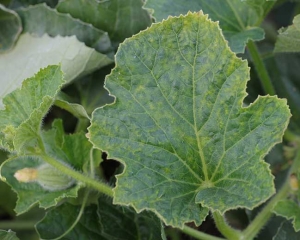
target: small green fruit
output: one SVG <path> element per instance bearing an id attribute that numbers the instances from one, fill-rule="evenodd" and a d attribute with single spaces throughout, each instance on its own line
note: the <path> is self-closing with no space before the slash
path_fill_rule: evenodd
<path id="1" fill-rule="evenodd" d="M 18 170 L 14 175 L 15 178 L 20 182 L 26 182 L 24 183 L 34 182 L 38 183 L 40 186 L 46 190 L 51 191 L 57 191 L 66 189 L 72 186 L 75 182 L 75 180 L 61 172 L 57 169 L 46 163 L 45 163 L 36 168 L 26 168 Z"/>

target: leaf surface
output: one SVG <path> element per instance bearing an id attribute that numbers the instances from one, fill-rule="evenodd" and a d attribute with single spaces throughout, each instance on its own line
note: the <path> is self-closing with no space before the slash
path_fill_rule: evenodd
<path id="1" fill-rule="evenodd" d="M 146 239 L 153 240 L 166 239 L 162 237 L 163 231 L 161 222 L 153 213 L 147 212 L 143 212 L 139 214 L 135 213 L 134 210 L 127 207 L 122 207 L 114 205 L 108 200 L 103 199 L 99 199 L 98 205 L 91 205 L 85 208 L 85 210 L 79 222 L 71 232 L 62 239 L 90 239 L 109 240 L 113 239 L 124 240 L 130 240 L 134 239 L 139 240 Z M 48 212 L 45 217 L 37 226 L 38 234 L 44 239 L 51 239 L 57 237 L 65 232 L 74 222 L 79 212 L 80 207 L 66 203 Z"/>
<path id="2" fill-rule="evenodd" d="M 47 33 L 51 36 L 69 36 L 76 35 L 79 41 L 84 42 L 88 46 L 93 48 L 102 53 L 107 53 L 111 51 L 111 45 L 110 40 L 107 33 L 101 30 L 94 27 L 90 24 L 85 23 L 77 19 L 72 18 L 69 14 L 60 13 L 55 9 L 49 7 L 45 4 L 37 4 L 39 5 L 30 6 L 27 8 L 23 8 L 16 10 L 22 19 L 23 27 L 23 31 L 31 33 L 38 36 L 41 36 Z"/>
<path id="3" fill-rule="evenodd" d="M 20 86 L 24 79 L 29 78 L 41 68 L 55 64 L 61 64 L 62 70 L 65 74 L 64 77 L 67 82 L 107 65 L 113 62 L 105 55 L 97 52 L 93 49 L 87 47 L 82 43 L 77 40 L 75 36 L 71 37 L 65 37 L 57 36 L 54 38 L 45 35 L 40 38 L 33 37 L 27 33 L 20 36 L 20 37 L 16 45 L 12 51 L 0 55 L 0 71 L 2 74 L 0 80 L 1 89 L 0 90 L 0 100 L 7 94 Z M 2 100 L 0 102 L 0 109 L 3 108 Z"/>
<path id="4" fill-rule="evenodd" d="M 257 1 L 243 2 L 240 0 L 212 0 L 208 1 L 204 0 L 190 1 L 186 1 L 183 5 L 181 0 L 148 0 L 145 5 L 146 8 L 154 9 L 154 16 L 157 21 L 161 21 L 169 16 L 177 16 L 181 14 L 185 14 L 189 11 L 197 11 L 201 10 L 205 13 L 208 14 L 211 19 L 215 21 L 219 21 L 221 28 L 226 39 L 228 40 L 230 48 L 237 53 L 243 53 L 245 49 L 245 46 L 249 39 L 256 41 L 262 40 L 264 37 L 264 30 L 258 27 L 261 21 L 264 11 L 270 3 L 263 0 L 264 4 L 260 2 L 260 6 L 258 7 Z"/>
<path id="5" fill-rule="evenodd" d="M 1 53 L 8 50 L 12 48 L 14 44 L 22 30 L 22 27 L 20 18 L 17 13 L 4 7 L 1 3 L 0 5 L 0 53 Z"/>
<path id="6" fill-rule="evenodd" d="M 17 237 L 15 232 L 9 231 L 0 230 L 0 238 L 3 240 L 19 240 L 19 238 Z"/>
<path id="7" fill-rule="evenodd" d="M 61 0 L 58 5 L 57 8 L 59 12 L 69 13 L 75 18 L 81 19 L 83 22 L 90 23 L 97 28 L 108 32 L 109 36 L 114 44 L 116 46 L 126 38 L 131 36 L 136 33 L 146 28 L 151 24 L 151 20 L 149 15 L 147 11 L 142 8 L 143 2 L 142 0 L 111 0 L 107 1 L 87 0 Z"/>
<path id="8" fill-rule="evenodd" d="M 300 52 L 300 14 L 294 17 L 293 24 L 287 28 L 284 28 L 279 31 L 279 35 L 276 42 L 274 51 L 278 53 L 281 52 Z"/>
<path id="9" fill-rule="evenodd" d="M 229 49 L 221 33 L 217 23 L 212 22 L 200 12 L 169 19 L 161 23 L 155 24 L 147 30 L 125 41 L 120 47 L 116 56 L 116 67 L 106 79 L 106 86 L 112 95 L 117 97 L 113 105 L 98 109 L 93 113 L 91 126 L 89 129 L 91 142 L 98 148 L 109 153 L 109 158 L 118 160 L 125 164 L 125 171 L 117 177 L 114 202 L 118 204 L 131 205 L 137 210 L 149 209 L 156 212 L 167 224 L 181 228 L 185 222 L 193 221 L 199 225 L 207 213 L 207 208 L 221 212 L 238 207 L 253 208 L 267 199 L 274 193 L 273 179 L 267 164 L 261 160 L 274 144 L 280 141 L 289 119 L 290 113 L 285 100 L 281 100 L 276 97 L 260 97 L 246 109 L 242 107 L 249 71 L 246 61 L 239 59 Z"/>

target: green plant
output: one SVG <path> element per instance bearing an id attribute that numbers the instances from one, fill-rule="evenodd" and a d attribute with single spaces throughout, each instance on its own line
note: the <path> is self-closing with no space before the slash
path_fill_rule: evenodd
<path id="1" fill-rule="evenodd" d="M 30 238 L 53 239 L 205 239 L 209 240 L 234 239 L 298 239 L 300 235 L 299 181 L 300 177 L 300 122 L 298 70 L 300 45 L 299 3 L 252 0 L 194 0 L 185 2 L 178 0 L 122 0 L 97 1 L 93 0 L 78 0 L 42 1 L 13 0 L 0 3 L 0 84 L 0 120 L 1 178 L 17 195 L 15 210 L 17 215 L 27 213 L 26 221 L 14 215 L 10 201 L 0 200 L 0 239 L 17 239 L 16 233 L 7 230 L 12 229 L 17 232 L 35 228 L 38 236 L 29 231 Z M 294 19 L 292 25 L 276 33 L 276 18 L 282 11 L 288 11 L 287 18 Z M 14 199 L 13 193 L 1 182 L 0 193 Z M 211 227 L 215 225 L 217 230 L 204 230 L 205 224 Z M 46 211 L 32 210 L 35 204 Z"/>

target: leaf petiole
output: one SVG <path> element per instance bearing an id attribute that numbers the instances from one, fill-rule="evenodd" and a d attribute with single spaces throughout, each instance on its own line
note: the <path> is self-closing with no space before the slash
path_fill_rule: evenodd
<path id="1" fill-rule="evenodd" d="M 183 233 L 184 231 L 184 233 L 193 237 L 196 239 L 203 240 L 226 240 L 223 238 L 221 238 L 210 235 L 194 229 L 185 225 L 182 230 Z"/>
<path id="2" fill-rule="evenodd" d="M 237 240 L 242 239 L 241 236 L 241 231 L 236 230 L 229 225 L 226 221 L 225 217 L 218 212 L 213 212 L 212 214 L 216 225 L 218 229 L 222 234 L 223 235 L 228 239 L 233 240 Z"/>
<path id="3" fill-rule="evenodd" d="M 252 63 L 253 63 L 264 90 L 265 92 L 266 93 L 270 95 L 275 95 L 276 93 L 275 89 L 274 88 L 269 75 L 264 64 L 256 45 L 252 40 L 250 40 L 247 45 L 247 47 L 252 59 Z"/>

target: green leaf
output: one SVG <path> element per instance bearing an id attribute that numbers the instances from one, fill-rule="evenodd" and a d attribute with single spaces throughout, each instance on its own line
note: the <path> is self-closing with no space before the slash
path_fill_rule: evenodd
<path id="1" fill-rule="evenodd" d="M 77 197 L 77 193 L 81 186 L 78 184 L 70 188 L 62 190 L 56 191 L 50 191 L 46 190 L 36 182 L 26 183 L 19 182 L 14 176 L 17 171 L 26 168 L 36 168 L 40 166 L 44 163 L 43 159 L 36 157 L 29 157 L 21 156 L 10 159 L 3 163 L 0 169 L 1 173 L 2 180 L 6 181 L 18 195 L 18 200 L 16 204 L 15 211 L 18 215 L 26 212 L 36 204 L 38 203 L 41 208 L 48 208 L 54 206 L 61 200 L 65 198 L 70 197 L 74 198 Z"/>
<path id="2" fill-rule="evenodd" d="M 298 240 L 300 237 L 300 233 L 295 232 L 292 225 L 289 221 L 283 221 L 278 230 L 276 234 L 272 239 L 273 240 Z"/>
<path id="3" fill-rule="evenodd" d="M 287 219 L 292 219 L 293 226 L 296 232 L 300 231 L 300 208 L 298 204 L 292 200 L 285 199 L 287 200 L 282 200 L 277 203 L 273 211 L 278 215 L 286 218 Z"/>
<path id="4" fill-rule="evenodd" d="M 89 128 L 90 138 L 95 147 L 108 152 L 108 158 L 119 160 L 126 166 L 124 172 L 117 176 L 114 203 L 134 206 L 137 211 L 148 209 L 156 212 L 167 224 L 181 228 L 185 222 L 193 221 L 199 225 L 207 213 L 207 208 L 222 212 L 239 207 L 252 208 L 265 201 L 274 193 L 273 179 L 268 166 L 262 159 L 276 143 L 280 142 L 290 117 L 290 113 L 285 100 L 281 100 L 276 97 L 260 97 L 246 109 L 242 107 L 249 71 L 246 61 L 239 59 L 229 49 L 220 31 L 218 24 L 212 22 L 200 12 L 169 19 L 161 23 L 155 24 L 147 30 L 125 41 L 120 47 L 116 56 L 116 67 L 106 79 L 106 86 L 112 95 L 117 97 L 115 104 L 102 108 L 98 108 L 93 114 L 91 127 Z"/>
<path id="5" fill-rule="evenodd" d="M 90 23 L 97 28 L 108 32 L 110 38 L 115 46 L 116 46 L 126 38 L 131 36 L 136 33 L 146 28 L 151 24 L 151 20 L 149 15 L 146 10 L 142 9 L 143 1 L 141 0 L 112 0 L 108 1 L 86 0 L 61 0 L 57 7 L 57 11 L 65 13 L 70 13 L 74 18 L 78 18 L 87 23 Z"/>
<path id="6" fill-rule="evenodd" d="M 64 36 L 69 36 L 76 35 L 79 41 L 84 42 L 88 46 L 94 48 L 98 51 L 103 53 L 107 53 L 111 51 L 111 45 L 110 40 L 107 33 L 94 27 L 90 24 L 85 23 L 77 19 L 72 18 L 69 14 L 65 14 L 57 12 L 57 10 L 49 7 L 45 4 L 37 4 L 39 5 L 30 6 L 27 8 L 23 8 L 16 10 L 22 19 L 23 27 L 23 31 L 26 32 L 32 33 L 36 35 L 41 36 L 45 33 L 47 33 L 51 36 L 55 36 L 59 35 Z"/>
<path id="7" fill-rule="evenodd" d="M 0 56 L 0 71 L 2 74 L 0 80 L 1 89 L 0 90 L 0 100 L 8 93 L 20 86 L 24 79 L 29 78 L 41 68 L 55 64 L 61 64 L 62 69 L 66 81 L 69 82 L 74 79 L 80 77 L 113 62 L 105 55 L 97 52 L 93 49 L 87 47 L 82 43 L 77 40 L 75 36 L 71 37 L 63 37 L 59 36 L 52 38 L 46 35 L 40 38 L 33 37 L 27 33 L 28 34 L 21 35 L 14 49 L 8 53 L 2 54 Z M 0 101 L 0 109 L 4 107 L 1 101 Z"/>
<path id="8" fill-rule="evenodd" d="M 181 0 L 148 0 L 145 5 L 146 8 L 154 9 L 154 16 L 157 21 L 161 21 L 169 16 L 177 16 L 181 14 L 185 14 L 189 11 L 197 11 L 202 10 L 204 13 L 209 14 L 209 18 L 215 21 L 219 21 L 221 28 L 226 39 L 228 40 L 230 48 L 237 53 L 243 53 L 246 45 L 249 39 L 256 41 L 262 40 L 264 37 L 264 30 L 258 27 L 262 20 L 262 16 L 263 12 L 260 11 L 255 7 L 239 0 L 210 0 L 209 2 L 205 0 L 187 1 L 183 4 Z M 267 2 L 261 7 L 263 11 L 266 4 L 267 6 L 271 3 Z"/>
<path id="9" fill-rule="evenodd" d="M 0 239 L 3 240 L 19 240 L 19 238 L 17 237 L 15 232 L 10 231 L 6 231 L 0 230 Z"/>
<path id="10" fill-rule="evenodd" d="M 0 53 L 1 53 L 8 50 L 12 48 L 14 44 L 22 30 L 22 27 L 20 18 L 17 13 L 4 7 L 1 3 L 0 5 Z"/>
<path id="11" fill-rule="evenodd" d="M 300 15 L 298 15 L 294 18 L 293 23 L 293 25 L 292 25 L 287 28 L 280 29 L 274 51 L 277 53 L 282 52 L 300 52 Z"/>
<path id="12" fill-rule="evenodd" d="M 13 92 L 7 95 L 3 100 L 5 106 L 5 110 L 0 110 L 0 147 L 7 149 L 11 151 L 15 150 L 20 151 L 24 148 L 33 147 L 37 144 L 39 137 L 42 120 L 53 103 L 56 95 L 63 83 L 63 74 L 61 71 L 59 66 L 50 66 L 41 70 L 33 77 L 26 79 L 23 83 L 21 89 L 17 89 Z"/>
<path id="13" fill-rule="evenodd" d="M 18 199 L 15 211 L 19 214 L 23 213 L 29 210 L 34 204 L 39 203 L 40 207 L 47 208 L 54 206 L 61 200 L 64 198 L 70 197 L 74 198 L 77 197 L 78 190 L 83 187 L 83 183 L 72 184 L 73 186 L 63 190 L 58 190 L 54 189 L 51 191 L 42 187 L 36 182 L 28 182 L 26 183 L 18 182 L 14 176 L 17 171 L 26 168 L 30 168 L 30 169 L 39 167 L 45 163 L 42 155 L 34 155 L 15 157 L 4 162 L 0 169 L 2 178 L 9 184 L 18 195 Z M 78 133 L 70 135 L 65 135 L 63 130 L 62 121 L 57 119 L 53 124 L 52 129 L 47 131 L 41 131 L 42 139 L 46 154 L 71 167 L 78 171 L 84 171 L 84 166 L 90 157 L 90 152 L 92 145 L 86 138 L 84 133 Z M 56 174 L 60 173 L 59 168 Z"/>
<path id="14" fill-rule="evenodd" d="M 90 118 L 83 106 L 79 104 L 71 103 L 68 102 L 64 100 L 60 99 L 56 99 L 55 101 L 55 105 L 69 112 L 75 116 L 75 117 L 80 118 L 84 118 L 88 119 Z"/>
<path id="15" fill-rule="evenodd" d="M 110 200 L 100 199 L 98 205 L 92 205 L 85 208 L 85 211 L 80 220 L 73 230 L 62 239 L 90 239 L 109 240 L 116 239 L 120 240 L 145 239 L 153 240 L 166 239 L 162 237 L 163 231 L 162 225 L 159 219 L 153 214 L 149 212 L 143 212 L 139 214 L 135 213 L 131 208 L 116 206 L 111 204 Z M 43 220 L 37 224 L 37 229 L 42 239 L 53 239 L 63 234 L 74 222 L 78 215 L 80 207 L 66 203 L 49 211 Z"/>

